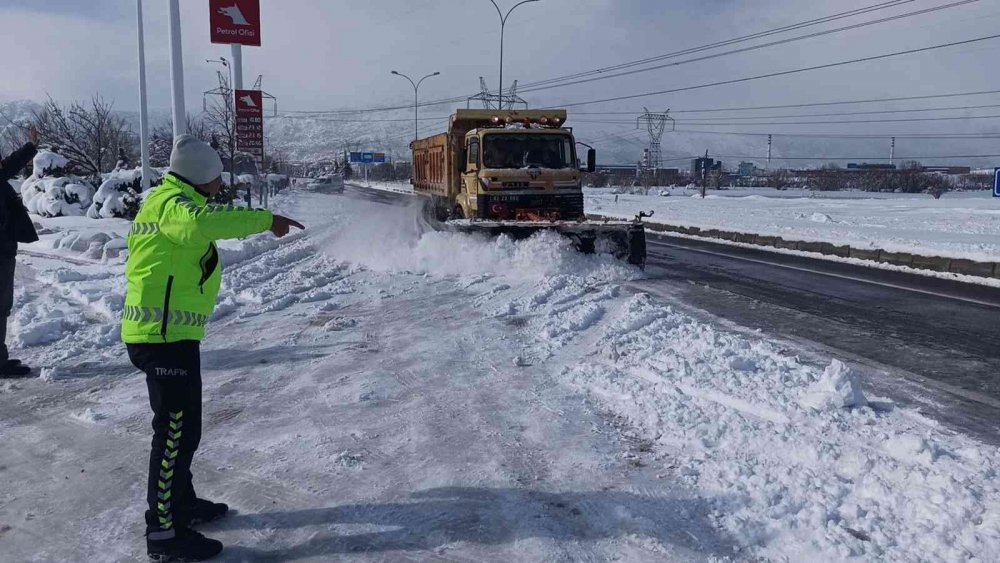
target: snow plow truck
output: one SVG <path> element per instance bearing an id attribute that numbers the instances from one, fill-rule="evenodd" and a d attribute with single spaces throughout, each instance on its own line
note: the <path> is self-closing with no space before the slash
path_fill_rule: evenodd
<path id="1" fill-rule="evenodd" d="M 565 127 L 567 112 L 563 110 L 460 110 L 451 116 L 448 132 L 412 142 L 414 192 L 425 197 L 425 208 L 434 223 L 444 229 L 523 239 L 543 230 L 554 231 L 572 240 L 579 250 L 586 253 L 610 252 L 634 265 L 644 266 L 646 258 L 646 240 L 641 218 L 631 222 L 596 222 L 586 220 L 582 188 L 583 172 L 595 171 L 596 151 L 588 149 L 586 166 L 582 170 L 572 129 Z"/>

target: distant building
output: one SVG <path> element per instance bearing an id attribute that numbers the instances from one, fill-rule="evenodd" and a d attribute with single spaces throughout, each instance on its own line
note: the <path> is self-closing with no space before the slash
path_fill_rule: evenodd
<path id="1" fill-rule="evenodd" d="M 846 166 L 848 170 L 895 170 L 897 169 L 896 165 L 892 164 L 887 164 L 875 163 L 877 164 L 863 163 L 860 164 L 856 163 L 850 163 Z"/>
<path id="2" fill-rule="evenodd" d="M 967 166 L 928 166 L 921 169 L 924 172 L 932 172 L 950 175 L 964 175 L 972 173 L 972 168 Z"/>
<path id="3" fill-rule="evenodd" d="M 722 161 L 717 161 L 711 158 L 697 158 L 692 161 L 691 173 L 693 177 L 700 178 L 704 172 L 721 171 L 723 166 Z"/>
<path id="4" fill-rule="evenodd" d="M 759 168 L 753 163 L 743 161 L 738 166 L 738 176 L 741 178 L 747 178 L 761 175 L 763 172 L 763 170 Z"/>

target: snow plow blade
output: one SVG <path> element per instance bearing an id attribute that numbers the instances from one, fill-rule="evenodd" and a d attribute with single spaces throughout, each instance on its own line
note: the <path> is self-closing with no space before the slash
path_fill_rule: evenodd
<path id="1" fill-rule="evenodd" d="M 610 253 L 630 264 L 644 268 L 646 260 L 646 239 L 644 225 L 640 222 L 576 222 L 566 221 L 544 222 L 514 221 L 460 221 L 444 222 L 445 229 L 458 232 L 471 233 L 481 233 L 493 237 L 505 235 L 515 240 L 524 240 L 541 231 L 553 231 L 573 241 L 578 251 L 588 254 L 597 252 Z"/>

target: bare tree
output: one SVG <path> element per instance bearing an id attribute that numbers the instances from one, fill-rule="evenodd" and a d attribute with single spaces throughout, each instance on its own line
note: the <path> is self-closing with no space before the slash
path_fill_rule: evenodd
<path id="1" fill-rule="evenodd" d="M 113 105 L 96 94 L 87 105 L 76 101 L 65 109 L 49 97 L 41 109 L 33 113 L 32 124 L 39 132 L 41 140 L 70 161 L 71 165 L 83 175 L 95 177 L 114 168 L 121 151 L 133 156 L 136 151 L 134 136 L 126 119 L 113 111 Z"/>
<path id="2" fill-rule="evenodd" d="M 9 154 L 24 145 L 29 139 L 31 126 L 30 122 L 22 120 L 16 121 L 12 119 L 0 110 L 0 156 Z"/>
<path id="3" fill-rule="evenodd" d="M 219 153 L 231 177 L 235 175 L 236 137 L 236 112 L 233 91 L 228 78 L 223 72 L 218 73 L 219 86 L 215 93 L 207 103 L 204 115 L 204 122 L 212 137 L 213 145 Z"/>
<path id="4" fill-rule="evenodd" d="M 767 180 L 767 184 L 778 190 L 783 190 L 789 187 L 792 179 L 789 171 L 785 169 L 775 169 L 769 173 Z"/>

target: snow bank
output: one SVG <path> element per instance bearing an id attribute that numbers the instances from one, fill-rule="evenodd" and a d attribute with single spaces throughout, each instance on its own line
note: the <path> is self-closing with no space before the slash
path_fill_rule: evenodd
<path id="1" fill-rule="evenodd" d="M 1000 260 L 1000 198 L 992 198 L 990 192 L 952 192 L 937 200 L 927 195 L 861 193 L 857 192 L 811 192 L 804 190 L 784 190 L 739 188 L 712 192 L 706 200 L 699 197 L 664 197 L 621 194 L 617 196 L 604 189 L 589 189 L 585 191 L 586 212 L 621 218 L 632 218 L 640 211 L 655 211 L 655 216 L 646 222 L 759 234 L 809 242 L 824 242 L 861 248 L 879 248 L 889 251 L 991 262 Z M 691 193 L 682 188 L 673 188 L 669 192 L 681 196 Z"/>
<path id="2" fill-rule="evenodd" d="M 818 411 L 867 406 L 867 401 L 862 391 L 859 377 L 849 367 L 837 360 L 833 360 L 829 367 L 827 367 L 821 379 L 809 389 L 799 402 L 802 406 Z"/>
<path id="3" fill-rule="evenodd" d="M 912 561 L 1000 561 L 1000 449 L 922 423 L 919 416 L 883 403 L 871 409 L 860 389 L 857 376 L 837 360 L 823 371 L 802 363 L 772 344 L 721 331 L 656 302 L 647 295 L 637 295 L 616 309 L 604 300 L 605 318 L 591 355 L 566 368 L 563 376 L 604 406 L 632 421 L 662 454 L 663 471 L 693 486 L 716 506 L 715 523 L 734 539 L 750 559 L 785 561 L 843 561 L 847 560 Z M 566 324 L 578 313 L 552 305 L 533 309 L 542 327 Z M 553 335 L 539 331 L 539 348 L 553 349 Z"/>

